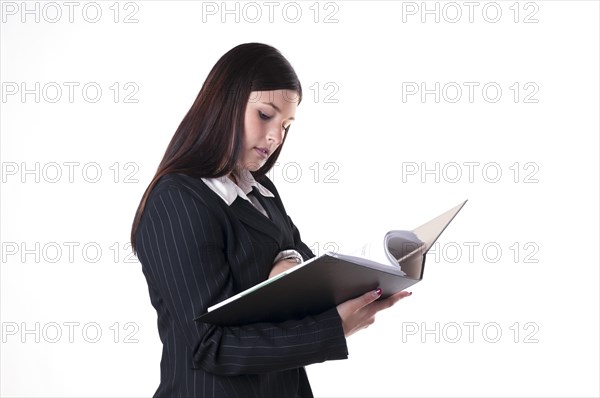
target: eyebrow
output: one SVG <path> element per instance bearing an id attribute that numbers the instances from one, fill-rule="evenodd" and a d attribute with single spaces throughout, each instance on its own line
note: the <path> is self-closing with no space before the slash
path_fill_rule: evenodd
<path id="1" fill-rule="evenodd" d="M 281 113 L 281 111 L 274 103 L 270 102 L 262 102 L 261 100 L 261 103 L 269 105 L 273 107 L 277 112 Z M 289 120 L 295 120 L 295 118 L 294 117 L 290 117 Z"/>

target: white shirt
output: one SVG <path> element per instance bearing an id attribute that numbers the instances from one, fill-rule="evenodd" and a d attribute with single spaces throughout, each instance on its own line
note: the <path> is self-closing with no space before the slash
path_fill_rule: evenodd
<path id="1" fill-rule="evenodd" d="M 266 211 L 252 192 L 252 188 L 256 187 L 259 193 L 265 197 L 274 197 L 273 193 L 256 181 L 248 169 L 242 171 L 236 170 L 234 174 L 238 184 L 234 183 L 229 177 L 225 176 L 214 178 L 202 178 L 206 185 L 224 200 L 229 207 L 238 196 L 248 201 L 263 214 L 267 217 L 269 217 Z M 282 258 L 293 256 L 302 258 L 299 252 L 291 249 L 280 252 L 274 259 L 273 264 L 277 263 Z"/>
<path id="2" fill-rule="evenodd" d="M 269 217 L 266 211 L 257 199 L 252 195 L 248 196 L 252 191 L 252 187 L 256 187 L 259 193 L 265 197 L 274 197 L 274 195 L 266 188 L 257 182 L 252 175 L 249 170 L 245 169 L 242 171 L 236 171 L 234 174 L 238 182 L 237 186 L 232 180 L 226 176 L 215 178 L 202 178 L 206 185 L 221 197 L 229 207 L 233 203 L 237 196 L 247 200 L 262 213 L 267 217 Z"/>

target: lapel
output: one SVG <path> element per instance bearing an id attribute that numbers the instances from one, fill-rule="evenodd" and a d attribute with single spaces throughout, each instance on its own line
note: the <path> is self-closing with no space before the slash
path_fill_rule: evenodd
<path id="1" fill-rule="evenodd" d="M 270 216 L 268 218 L 246 200 L 237 196 L 229 208 L 240 221 L 249 227 L 265 234 L 272 238 L 277 244 L 280 250 L 288 249 L 294 247 L 293 235 L 287 223 L 287 215 L 283 213 L 279 209 L 272 198 L 266 198 L 256 191 L 255 195 Z M 208 195 L 212 197 L 218 202 L 223 203 L 222 199 L 203 182 L 199 179 L 192 178 L 182 173 L 178 173 L 191 182 Z"/>
<path id="2" fill-rule="evenodd" d="M 240 221 L 252 228 L 266 234 L 276 241 L 280 248 L 288 246 L 291 243 L 288 229 L 283 222 L 283 218 L 279 211 L 268 198 L 264 198 L 259 194 L 255 195 L 259 200 L 271 218 L 265 217 L 262 213 L 246 200 L 238 196 L 231 205 L 230 208 Z"/>
<path id="3" fill-rule="evenodd" d="M 274 223 L 278 228 L 280 232 L 281 238 L 284 240 L 282 245 L 289 246 L 293 246 L 293 236 L 288 224 L 286 215 L 281 212 L 274 202 L 274 199 L 269 197 L 264 197 L 260 194 L 256 188 L 254 188 L 254 195 L 262 205 L 269 215 L 270 221 Z"/>

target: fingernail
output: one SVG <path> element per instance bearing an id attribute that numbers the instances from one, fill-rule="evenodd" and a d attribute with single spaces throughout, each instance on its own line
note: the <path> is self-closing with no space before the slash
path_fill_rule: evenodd
<path id="1" fill-rule="evenodd" d="M 410 292 L 409 292 L 408 296 L 412 295 L 414 293 Z"/>
<path id="2" fill-rule="evenodd" d="M 381 296 L 382 292 L 381 288 L 377 288 L 375 292 L 376 297 L 377 297 Z"/>

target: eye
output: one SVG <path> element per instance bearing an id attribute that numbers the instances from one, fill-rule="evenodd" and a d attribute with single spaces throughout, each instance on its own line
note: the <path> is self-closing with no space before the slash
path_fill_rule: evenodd
<path id="1" fill-rule="evenodd" d="M 269 120 L 271 117 L 260 111 L 258 111 L 259 115 L 260 118 L 264 120 Z"/>

